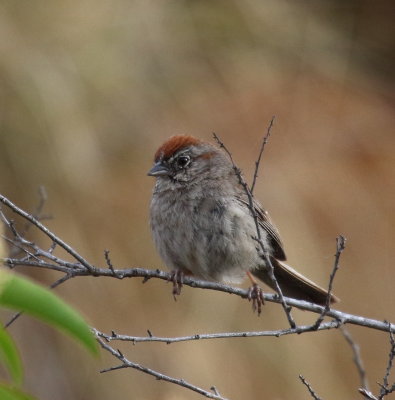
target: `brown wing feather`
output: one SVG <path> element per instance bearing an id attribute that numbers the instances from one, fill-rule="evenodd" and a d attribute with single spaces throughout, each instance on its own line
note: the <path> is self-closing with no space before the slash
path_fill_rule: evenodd
<path id="1" fill-rule="evenodd" d="M 274 268 L 274 274 L 283 293 L 286 296 L 300 299 L 314 302 L 318 304 L 325 304 L 328 294 L 326 290 L 301 274 L 288 265 L 271 257 L 271 262 Z M 275 288 L 266 269 L 262 268 L 251 271 L 255 276 L 264 282 L 273 289 Z M 332 303 L 340 301 L 337 297 L 331 294 L 330 302 Z"/>
<path id="2" fill-rule="evenodd" d="M 257 215 L 259 225 L 267 232 L 271 247 L 271 262 L 274 268 L 274 273 L 279 284 L 285 296 L 292 297 L 314 302 L 320 304 L 325 304 L 327 296 L 327 291 L 310 280 L 298 272 L 288 265 L 282 262 L 286 260 L 284 249 L 279 233 L 274 225 L 271 221 L 269 215 L 261 206 L 258 202 L 254 201 L 254 208 Z M 270 278 L 266 268 L 258 268 L 251 271 L 255 276 L 274 289 L 275 288 Z M 340 300 L 332 294 L 330 300 L 331 304 Z M 243 204 L 249 206 L 249 202 L 244 199 L 239 199 Z"/>
<path id="3" fill-rule="evenodd" d="M 285 261 L 286 257 L 282 242 L 279 233 L 277 229 L 271 221 L 268 212 L 264 210 L 260 204 L 254 200 L 254 207 L 258 220 L 258 222 L 262 229 L 267 232 L 269 236 L 269 240 L 272 248 L 272 254 L 277 260 Z M 244 205 L 249 206 L 249 202 L 243 199 L 239 199 Z"/>

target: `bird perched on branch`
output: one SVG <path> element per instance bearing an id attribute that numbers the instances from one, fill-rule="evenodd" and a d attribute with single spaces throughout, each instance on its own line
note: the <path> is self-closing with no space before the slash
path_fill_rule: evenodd
<path id="1" fill-rule="evenodd" d="M 155 243 L 159 253 L 166 265 L 172 269 L 175 284 L 173 294 L 179 294 L 182 283 L 182 274 L 191 275 L 206 280 L 230 283 L 239 283 L 248 275 L 256 288 L 255 276 L 276 291 L 276 284 L 270 273 L 271 267 L 283 295 L 324 305 L 328 296 L 328 292 L 284 263 L 286 257 L 280 237 L 268 214 L 243 186 L 228 155 L 220 148 L 191 136 L 171 136 L 155 153 L 153 168 L 147 174 L 156 178 L 150 209 L 150 223 Z M 337 300 L 335 296 L 330 295 L 331 303 Z"/>

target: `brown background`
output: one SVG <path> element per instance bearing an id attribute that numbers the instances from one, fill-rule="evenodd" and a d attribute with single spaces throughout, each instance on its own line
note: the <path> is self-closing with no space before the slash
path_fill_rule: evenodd
<path id="1" fill-rule="evenodd" d="M 272 137 L 266 149 L 256 195 L 270 212 L 282 235 L 290 263 L 317 282 L 325 285 L 332 267 L 336 235 L 343 234 L 349 239 L 334 286 L 341 310 L 379 319 L 395 319 L 394 261 L 395 144 L 394 133 L 394 7 L 391 1 L 176 1 L 56 1 L 18 2 L 5 0 L 0 7 L 0 190 L 20 206 L 32 211 L 38 202 L 37 187 L 45 185 L 49 198 L 45 211 L 55 217 L 46 224 L 94 264 L 104 266 L 103 249 L 109 249 L 116 267 L 143 266 L 149 268 L 164 268 L 152 245 L 148 224 L 148 205 L 154 180 L 146 176 L 156 147 L 171 134 L 188 133 L 210 141 L 214 130 L 226 143 L 249 180 L 260 142 L 272 115 L 277 116 Z M 325 399 L 358 398 L 359 380 L 349 347 L 338 330 L 290 337 L 223 340 L 166 345 L 160 344 L 118 345 L 131 360 L 206 388 L 214 384 L 223 395 L 233 399 L 306 399 L 310 396 L 297 378 L 302 373 Z M 82 312 L 97 329 L 144 336 L 147 329 L 160 336 L 178 336 L 198 333 L 274 329 L 288 326 L 279 306 L 268 304 L 260 318 L 253 314 L 248 303 L 232 296 L 185 288 L 179 301 L 173 302 L 168 284 L 153 280 L 142 286 L 140 280 L 77 278 L 58 288 L 57 293 Z M 10 329 L 21 349 L 26 369 L 26 389 L 42 399 L 198 399 L 196 394 L 129 369 L 99 375 L 98 370 L 118 363 L 105 353 L 100 360 L 90 359 L 78 345 L 35 320 L 24 317 Z M 387 334 L 366 329 L 350 328 L 361 349 L 372 390 L 383 376 L 389 347 Z M 47 284 L 60 277 L 54 273 L 30 272 L 38 280 Z M 312 322 L 315 316 L 300 312 L 296 313 L 297 322 Z"/>

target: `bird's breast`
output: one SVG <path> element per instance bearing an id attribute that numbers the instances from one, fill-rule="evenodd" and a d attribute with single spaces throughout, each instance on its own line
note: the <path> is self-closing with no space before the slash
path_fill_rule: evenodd
<path id="1" fill-rule="evenodd" d="M 256 266 L 260 261 L 256 248 L 256 241 L 252 238 L 256 235 L 254 222 L 247 209 L 241 207 L 232 198 L 216 197 L 204 197 L 191 194 L 177 198 L 170 195 L 167 201 L 163 201 L 162 192 L 161 199 L 154 195 L 151 205 L 151 225 L 155 242 L 159 252 L 168 267 L 178 269 L 186 269 L 191 271 L 194 275 L 203 279 L 229 282 L 241 280 L 246 271 Z"/>

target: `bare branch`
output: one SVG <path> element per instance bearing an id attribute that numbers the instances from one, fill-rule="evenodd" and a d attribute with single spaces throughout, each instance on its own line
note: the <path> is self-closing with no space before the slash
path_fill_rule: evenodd
<path id="1" fill-rule="evenodd" d="M 101 338 L 100 332 L 93 328 L 93 332 L 95 333 L 97 340 L 101 347 L 122 362 L 122 364 L 118 366 L 102 370 L 101 372 L 106 372 L 115 370 L 123 368 L 132 368 L 140 371 L 150 375 L 154 377 L 159 380 L 161 380 L 178 385 L 185 388 L 200 394 L 208 398 L 212 399 L 223 400 L 227 400 L 227 399 L 219 395 L 216 391 L 210 392 L 192 384 L 184 380 L 171 377 L 158 372 L 154 370 L 133 362 L 127 359 L 120 351 L 113 348 Z"/>
<path id="2" fill-rule="evenodd" d="M 279 337 L 292 334 L 298 334 L 317 331 L 310 325 L 301 325 L 294 328 L 266 331 L 254 331 L 234 332 L 230 332 L 206 334 L 197 334 L 179 337 L 160 337 L 148 334 L 148 336 L 143 337 L 117 334 L 116 332 L 112 331 L 110 335 L 104 333 L 96 330 L 97 335 L 103 338 L 108 342 L 115 341 L 124 341 L 131 342 L 134 344 L 144 342 L 160 342 L 170 344 L 179 342 L 203 340 L 218 339 L 243 338 L 258 337 Z M 341 323 L 335 320 L 323 323 L 317 330 L 329 330 L 338 328 Z"/>
<path id="3" fill-rule="evenodd" d="M 366 391 L 369 391 L 369 386 L 367 378 L 366 373 L 360 353 L 360 349 L 359 345 L 355 342 L 350 333 L 344 326 L 340 326 L 340 330 L 346 340 L 350 346 L 352 350 L 353 354 L 353 360 L 358 372 L 360 380 L 361 388 Z"/>
<path id="4" fill-rule="evenodd" d="M 349 324 L 361 326 L 372 329 L 388 332 L 388 323 L 381 321 L 364 317 L 343 312 L 332 308 L 326 315 L 336 320 L 341 324 Z M 184 277 L 184 285 L 200 289 L 213 290 L 236 295 L 242 298 L 247 298 L 248 294 L 248 290 L 213 282 L 197 280 L 191 277 Z M 130 269 L 119 269 L 114 272 L 123 278 L 144 278 L 148 277 L 150 279 L 154 278 L 161 279 L 165 281 L 169 280 L 170 274 L 164 271 L 138 268 Z M 320 314 L 324 310 L 322 306 L 302 300 L 295 299 L 286 297 L 286 300 L 289 305 L 307 311 Z M 277 303 L 280 303 L 278 296 L 274 294 L 264 293 L 265 301 Z M 102 269 L 98 268 L 96 276 L 101 277 L 113 277 L 112 273 L 107 269 Z M 73 277 L 91 275 L 85 271 L 73 271 Z M 391 324 L 391 331 L 395 333 L 395 324 Z M 296 326 L 295 333 L 299 333 Z M 310 325 L 310 331 L 314 329 Z M 39 267 L 41 265 L 35 265 Z"/>
<path id="5" fill-rule="evenodd" d="M 368 318 L 343 312 L 332 308 L 327 314 L 327 316 L 337 320 L 344 324 L 349 324 L 361 326 L 382 331 L 388 331 L 388 324 L 382 321 Z M 198 280 L 185 275 L 183 285 L 195 288 L 218 291 L 235 295 L 245 299 L 248 297 L 248 290 L 230 286 L 215 282 Z M 114 269 L 115 273 L 122 279 L 127 278 L 138 278 L 151 279 L 155 278 L 167 281 L 171 278 L 170 273 L 164 271 L 139 268 L 132 268 L 130 269 Z M 288 305 L 294 307 L 307 311 L 320 314 L 325 309 L 321 306 L 307 301 L 285 297 L 286 301 Z M 97 268 L 94 275 L 96 277 L 107 277 L 114 278 L 112 272 L 108 269 Z M 264 296 L 265 301 L 277 303 L 280 303 L 279 296 L 275 294 L 265 293 Z M 77 269 L 73 271 L 73 277 L 82 276 L 94 276 L 84 269 Z M 12 265 L 31 265 L 35 267 L 43 267 L 40 263 L 19 263 L 15 260 L 11 260 Z M 391 324 L 391 331 L 395 333 L 395 324 Z M 47 264 L 44 268 L 48 268 Z"/>
<path id="6" fill-rule="evenodd" d="M 322 400 L 315 392 L 311 386 L 302 375 L 299 375 L 299 378 L 302 382 L 307 388 L 309 392 L 313 399 L 318 400 Z"/>
<path id="7" fill-rule="evenodd" d="M 41 221 L 45 219 L 51 219 L 51 216 L 46 215 L 42 215 L 42 212 L 44 208 L 46 202 L 48 198 L 47 193 L 45 187 L 41 185 L 38 189 L 39 202 L 35 209 L 31 214 L 31 215 L 39 221 Z M 24 227 L 23 235 L 25 235 L 31 227 L 33 225 L 27 221 Z"/>
<path id="8" fill-rule="evenodd" d="M 249 208 L 253 218 L 255 224 L 257 235 L 256 239 L 261 249 L 267 265 L 269 267 L 268 270 L 269 275 L 275 287 L 279 297 L 282 306 L 286 315 L 291 328 L 295 328 L 296 324 L 292 317 L 290 308 L 285 299 L 283 295 L 282 291 L 274 274 L 274 268 L 272 264 L 267 250 L 262 240 L 261 234 L 261 230 L 259 224 L 258 217 L 254 206 L 254 202 L 252 193 L 244 179 L 239 168 L 238 168 L 234 162 L 231 154 L 224 144 L 217 135 L 213 132 L 213 136 L 219 145 L 228 155 L 233 166 L 234 171 L 238 179 L 240 184 L 243 188 L 247 196 L 249 203 Z"/>
<path id="9" fill-rule="evenodd" d="M 30 214 L 21 209 L 14 204 L 4 196 L 0 194 L 0 201 L 7 206 L 14 212 L 18 214 L 35 226 L 56 243 L 77 260 L 88 270 L 93 274 L 95 273 L 95 267 L 88 263 L 85 259 L 66 243 L 60 239 L 55 235 L 47 228 L 35 218 Z"/>
<path id="10" fill-rule="evenodd" d="M 390 339 L 390 349 L 388 357 L 388 361 L 385 373 L 383 379 L 383 384 L 379 384 L 380 388 L 380 393 L 377 400 L 381 400 L 389 394 L 395 391 L 395 382 L 390 388 L 388 380 L 390 373 L 393 367 L 393 362 L 395 355 L 395 341 L 393 333 L 392 329 L 391 331 L 390 323 L 387 322 L 388 326 L 389 333 Z"/>
<path id="11" fill-rule="evenodd" d="M 257 161 L 255 163 L 255 169 L 253 177 L 253 180 L 250 191 L 251 191 L 251 195 L 253 193 L 258 176 L 258 173 L 264 149 L 268 141 L 271 134 L 271 130 L 274 124 L 274 122 L 275 116 L 273 116 L 268 126 L 266 134 L 263 139 L 259 154 Z"/>
<path id="12" fill-rule="evenodd" d="M 171 277 L 170 273 L 156 269 L 154 270 L 142 268 L 114 269 L 114 272 L 107 268 L 101 268 L 95 267 L 94 271 L 87 269 L 79 262 L 74 263 L 64 260 L 48 251 L 42 250 L 36 245 L 26 241 L 39 261 L 32 261 L 31 258 L 5 258 L 4 261 L 8 266 L 13 267 L 21 266 L 56 270 L 66 274 L 71 274 L 71 277 L 84 276 L 107 277 L 114 278 L 114 273 L 118 279 L 131 278 L 142 278 L 145 280 L 154 278 L 168 281 Z M 337 320 L 344 324 L 350 324 L 362 326 L 378 330 L 395 332 L 395 325 L 361 316 L 350 314 L 334 309 L 330 309 L 325 315 Z M 214 290 L 239 296 L 244 299 L 248 297 L 248 290 L 230 286 L 216 282 L 203 281 L 189 276 L 185 276 L 183 282 L 184 286 L 209 290 Z M 289 298 L 287 296 L 286 301 L 287 305 L 319 314 L 323 313 L 324 307 L 307 301 Z M 264 300 L 270 302 L 281 303 L 279 296 L 275 294 L 265 293 Z M 64 242 L 47 228 L 43 226 L 43 231 L 49 238 L 55 238 L 54 243 Z M 12 209 L 16 206 L 9 201 L 1 201 Z M 20 215 L 29 220 L 29 214 L 23 211 Z M 0 198 L 6 199 L 2 195 Z M 76 254 L 73 250 L 71 254 Z"/>
<path id="13" fill-rule="evenodd" d="M 384 386 L 388 387 L 389 385 L 388 380 L 390 372 L 393 366 L 393 361 L 395 354 L 395 342 L 393 332 L 392 333 L 391 330 L 389 332 L 391 348 L 390 349 L 386 371 L 383 381 Z"/>
<path id="14" fill-rule="evenodd" d="M 345 248 L 345 244 L 346 240 L 341 234 L 336 239 L 336 250 L 334 266 L 331 275 L 330 273 L 330 278 L 329 282 L 327 295 L 325 304 L 324 308 L 322 312 L 315 323 L 317 328 L 322 322 L 329 311 L 331 302 L 333 284 L 336 273 L 339 268 L 340 257 Z"/>

